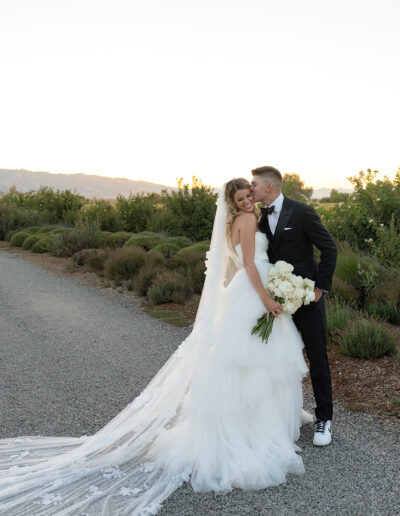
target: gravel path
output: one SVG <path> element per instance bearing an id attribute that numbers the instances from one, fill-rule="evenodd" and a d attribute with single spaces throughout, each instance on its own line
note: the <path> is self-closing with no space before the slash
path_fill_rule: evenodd
<path id="1" fill-rule="evenodd" d="M 98 430 L 139 394 L 181 341 L 190 333 L 190 328 L 172 327 L 143 313 L 137 303 L 111 290 L 82 286 L 73 278 L 61 276 L 2 250 L 0 254 L 0 438 L 21 435 L 90 435 Z M 303 427 L 300 441 L 306 472 L 303 476 L 289 475 L 286 485 L 260 491 L 244 492 L 237 489 L 224 496 L 207 493 L 194 493 L 189 484 L 174 493 L 165 503 L 160 515 L 294 515 L 400 515 L 400 438 L 398 426 L 382 422 L 367 415 L 349 412 L 335 402 L 334 439 L 331 446 L 321 449 L 312 446 L 312 426 Z M 313 402 L 310 392 L 305 391 L 306 409 L 311 410 Z"/>

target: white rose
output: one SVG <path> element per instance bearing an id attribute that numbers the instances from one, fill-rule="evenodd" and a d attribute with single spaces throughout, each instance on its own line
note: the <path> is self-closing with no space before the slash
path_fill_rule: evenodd
<path id="1" fill-rule="evenodd" d="M 314 291 L 310 291 L 312 292 L 308 292 L 304 300 L 304 304 L 307 305 L 311 302 L 315 300 L 315 295 Z"/>
<path id="2" fill-rule="evenodd" d="M 286 297 L 290 294 L 292 294 L 294 290 L 294 288 L 292 284 L 288 281 L 283 281 L 280 285 L 280 287 L 281 291 L 285 293 Z"/>
<path id="3" fill-rule="evenodd" d="M 302 288 L 295 287 L 294 295 L 297 299 L 302 300 L 306 295 L 306 291 Z"/>
<path id="4" fill-rule="evenodd" d="M 293 301 L 288 301 L 288 302 L 284 304 L 284 311 L 290 314 L 294 314 L 301 305 L 302 304 L 296 303 Z"/>
<path id="5" fill-rule="evenodd" d="M 314 289 L 315 283 L 314 281 L 307 278 L 305 278 L 304 281 L 304 288 L 307 289 Z"/>
<path id="6" fill-rule="evenodd" d="M 293 275 L 293 277 L 292 281 L 295 286 L 299 288 L 302 288 L 303 286 L 303 278 L 301 276 Z"/>

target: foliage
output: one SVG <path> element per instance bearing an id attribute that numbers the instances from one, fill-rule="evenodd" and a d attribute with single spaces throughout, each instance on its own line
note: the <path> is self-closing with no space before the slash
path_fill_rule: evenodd
<path id="1" fill-rule="evenodd" d="M 354 288 L 358 295 L 358 308 L 364 308 L 369 300 L 372 292 L 376 285 L 384 278 L 386 271 L 382 264 L 374 257 L 351 247 L 348 242 L 340 242 L 338 245 L 339 251 L 335 271 L 335 275 L 341 280 Z"/>
<path id="2" fill-rule="evenodd" d="M 158 232 L 164 231 L 173 236 L 184 236 L 195 241 L 200 240 L 209 239 L 211 236 L 216 207 L 216 201 L 217 195 L 211 187 L 203 185 L 202 181 L 193 176 L 191 188 L 188 184 L 183 184 L 183 179 L 178 180 L 178 191 L 174 191 L 168 194 L 165 189 L 162 193 L 160 208 L 156 211 L 153 222 L 153 229 Z"/>
<path id="3" fill-rule="evenodd" d="M 354 310 L 348 306 L 346 306 L 339 302 L 335 300 L 333 302 L 329 301 L 326 305 L 327 323 L 327 332 L 329 341 L 334 339 L 338 331 L 346 326 L 347 323 L 353 318 Z"/>
<path id="4" fill-rule="evenodd" d="M 87 263 L 90 256 L 98 254 L 98 249 L 82 249 L 74 254 L 72 258 L 73 258 L 74 263 L 79 266 L 83 266 Z"/>
<path id="5" fill-rule="evenodd" d="M 161 265 L 147 265 L 142 267 L 138 273 L 135 278 L 134 285 L 135 289 L 138 294 L 142 296 L 146 296 L 147 292 L 149 289 L 154 279 L 163 272 L 165 271 L 165 267 Z"/>
<path id="6" fill-rule="evenodd" d="M 392 333 L 389 325 L 385 322 L 379 321 L 372 317 L 361 314 L 349 321 L 345 328 L 338 330 L 337 336 L 335 340 L 339 347 L 340 352 L 346 355 L 356 358 L 372 359 L 389 354 L 394 353 L 396 349 L 396 341 Z"/>
<path id="7" fill-rule="evenodd" d="M 25 227 L 39 224 L 45 221 L 45 216 L 37 210 L 24 208 L 24 207 L 14 205 L 4 201 L 4 196 L 0 198 L 0 240 L 2 240 L 13 230 L 19 230 Z"/>
<path id="8" fill-rule="evenodd" d="M 166 271 L 156 276 L 147 292 L 147 296 L 151 303 L 156 304 L 161 304 L 171 302 L 182 304 L 189 298 L 192 293 L 191 289 L 188 285 L 185 277 L 176 271 Z"/>
<path id="9" fill-rule="evenodd" d="M 87 266 L 92 270 L 96 272 L 100 272 L 104 270 L 105 264 L 110 255 L 110 251 L 107 249 L 101 249 L 103 250 L 98 250 L 98 252 L 89 256 L 87 260 Z"/>
<path id="10" fill-rule="evenodd" d="M 35 243 L 31 249 L 31 252 L 36 253 L 44 253 L 49 251 L 51 247 L 52 243 L 52 240 L 48 237 L 43 237 L 43 238 L 39 240 Z"/>
<path id="11" fill-rule="evenodd" d="M 195 246 L 190 246 L 192 247 L 183 248 L 176 253 L 170 260 L 170 264 L 177 267 L 182 266 L 186 269 L 191 268 L 199 262 L 204 262 L 206 255 L 206 251 L 200 249 Z"/>
<path id="12" fill-rule="evenodd" d="M 102 244 L 103 240 L 102 237 L 102 233 L 96 226 L 92 226 L 87 223 L 85 223 L 70 231 L 64 231 L 60 234 L 56 236 L 52 244 L 51 253 L 56 256 L 71 256 L 82 249 L 95 248 L 99 248 Z"/>
<path id="13" fill-rule="evenodd" d="M 107 247 L 122 247 L 125 243 L 126 241 L 130 239 L 133 235 L 132 233 L 123 231 L 118 231 L 120 232 L 106 234 L 104 240 L 104 245 Z"/>
<path id="14" fill-rule="evenodd" d="M 122 281 L 134 278 L 140 269 L 146 262 L 146 253 L 142 248 L 135 246 L 125 247 L 117 249 L 109 256 L 104 265 L 104 274 L 110 279 L 117 281 Z"/>
<path id="15" fill-rule="evenodd" d="M 1 198 L 1 203 L 15 206 L 39 212 L 42 216 L 44 220 L 51 222 L 74 222 L 77 215 L 83 206 L 85 201 L 84 197 L 69 190 L 59 191 L 61 190 L 54 191 L 51 187 L 42 186 L 36 191 L 32 191 L 25 193 L 17 192 L 15 188 L 11 188 L 8 194 L 4 194 Z"/>
<path id="16" fill-rule="evenodd" d="M 385 264 L 400 263 L 399 253 L 400 243 L 398 232 L 400 217 L 400 168 L 393 181 L 386 177 L 382 180 L 375 179 L 379 172 L 368 169 L 366 173 L 362 171 L 356 176 L 349 178 L 355 192 L 344 202 L 339 202 L 332 209 L 320 211 L 321 218 L 328 229 L 337 240 L 348 241 L 351 245 L 376 255 Z"/>
<path id="17" fill-rule="evenodd" d="M 329 293 L 329 298 L 334 300 L 342 304 L 356 308 L 358 308 L 359 294 L 355 287 L 340 278 L 336 275 L 334 275 L 332 283 L 332 287 Z"/>
<path id="18" fill-rule="evenodd" d="M 352 194 L 344 192 L 339 192 L 339 191 L 335 189 L 331 189 L 330 196 L 319 199 L 319 203 L 335 203 L 344 202 L 348 201 Z"/>
<path id="19" fill-rule="evenodd" d="M 102 199 L 95 199 L 88 202 L 83 208 L 79 216 L 79 220 L 82 222 L 86 222 L 92 226 L 96 226 L 100 229 L 104 231 L 117 232 L 121 227 L 121 222 L 119 214 L 114 204 L 109 201 Z"/>
<path id="20" fill-rule="evenodd" d="M 400 325 L 400 307 L 398 303 L 388 302 L 384 304 L 373 302 L 368 305 L 367 309 L 368 313 L 382 319 L 387 321 L 388 323 L 396 325 Z"/>
<path id="21" fill-rule="evenodd" d="M 145 230 L 151 229 L 153 225 L 153 220 L 159 205 L 161 197 L 159 194 L 152 193 L 147 195 L 143 194 L 132 194 L 127 198 L 121 196 L 117 196 L 116 209 L 120 223 L 120 229 L 134 233 L 139 233 Z"/>
<path id="22" fill-rule="evenodd" d="M 167 237 L 161 240 L 160 243 L 165 243 L 163 242 L 172 243 L 176 245 L 180 248 L 188 247 L 192 245 L 193 243 L 191 239 L 183 236 L 176 236 L 174 237 Z"/>
<path id="23" fill-rule="evenodd" d="M 181 249 L 180 248 L 179 246 L 173 243 L 164 241 L 160 243 L 153 247 L 154 250 L 158 250 L 159 251 L 163 254 L 165 258 L 168 258 L 172 256 Z"/>
<path id="24" fill-rule="evenodd" d="M 160 242 L 162 238 L 160 235 L 152 234 L 142 234 L 138 233 L 140 234 L 133 235 L 130 239 L 125 242 L 124 246 L 126 247 L 133 246 L 137 246 L 142 247 L 144 250 L 148 251 Z"/>
<path id="25" fill-rule="evenodd" d="M 282 193 L 286 196 L 292 199 L 304 202 L 309 202 L 313 193 L 313 189 L 305 186 L 305 182 L 301 179 L 299 175 L 294 173 L 291 174 L 285 173 L 283 177 L 282 189 Z"/>
<path id="26" fill-rule="evenodd" d="M 157 265 L 164 264 L 165 262 L 165 258 L 161 251 L 153 249 L 147 253 L 146 259 L 146 263 L 149 265 Z"/>
<path id="27" fill-rule="evenodd" d="M 193 290 L 197 294 L 201 294 L 202 292 L 205 280 L 205 271 L 206 269 L 204 261 L 200 261 L 193 265 L 187 274 L 189 282 L 189 284 Z"/>
<path id="28" fill-rule="evenodd" d="M 11 239 L 10 244 L 13 247 L 22 247 L 23 244 L 26 238 L 30 236 L 31 235 L 27 232 L 23 231 L 18 231 L 20 232 L 15 233 Z"/>
<path id="29" fill-rule="evenodd" d="M 24 250 L 29 250 L 33 247 L 36 242 L 45 237 L 45 235 L 40 233 L 35 233 L 33 234 L 32 234 L 25 239 L 22 246 Z"/>

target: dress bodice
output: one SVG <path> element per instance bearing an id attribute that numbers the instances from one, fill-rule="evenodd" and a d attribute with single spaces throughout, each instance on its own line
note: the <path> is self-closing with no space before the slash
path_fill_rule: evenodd
<path id="1" fill-rule="evenodd" d="M 255 247 L 254 262 L 259 261 L 268 261 L 267 248 L 268 250 L 268 240 L 265 234 L 257 231 L 255 234 Z M 237 253 L 242 264 L 243 262 L 243 257 L 242 253 L 241 244 L 239 243 L 234 247 Z"/>

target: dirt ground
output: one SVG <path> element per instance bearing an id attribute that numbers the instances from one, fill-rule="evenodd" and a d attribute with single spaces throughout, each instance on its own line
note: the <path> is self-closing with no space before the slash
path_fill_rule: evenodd
<path id="1" fill-rule="evenodd" d="M 392 355 L 373 360 L 367 360 L 351 358 L 340 354 L 332 345 L 328 349 L 329 362 L 331 368 L 332 384 L 334 399 L 342 401 L 352 410 L 366 412 L 392 422 L 400 423 L 400 327 L 393 327 L 393 332 L 397 339 L 398 345 L 397 352 Z M 29 261 L 40 265 L 60 274 L 77 278 L 84 285 L 96 287 L 104 287 L 111 285 L 96 274 L 74 264 L 70 258 L 54 257 L 47 254 L 34 254 L 19 248 L 9 248 L 8 242 L 0 242 L 0 249 L 4 249 Z M 190 324 L 194 323 L 200 296 L 196 296 L 184 305 L 170 303 L 153 307 L 152 310 L 160 310 L 177 312 Z M 309 376 L 305 380 L 306 385 L 311 385 Z M 116 287 L 121 291 L 128 292 L 122 287 Z M 145 302 L 142 304 L 148 308 L 149 304 Z M 135 296 L 134 292 L 129 292 L 130 295 Z"/>

